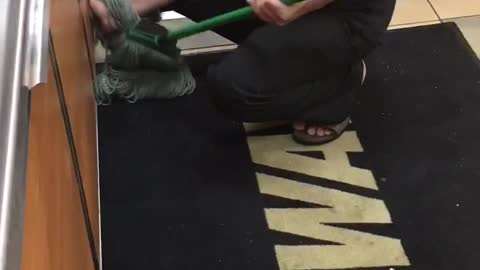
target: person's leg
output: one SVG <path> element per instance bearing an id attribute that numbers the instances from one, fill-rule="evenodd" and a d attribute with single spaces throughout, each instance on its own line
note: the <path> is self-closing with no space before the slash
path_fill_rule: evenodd
<path id="1" fill-rule="evenodd" d="M 342 2 L 337 2 L 339 9 L 345 10 L 344 16 L 349 19 L 347 20 L 353 34 L 350 41 L 354 49 L 358 59 L 363 59 L 377 47 L 381 42 L 381 38 L 386 31 L 392 17 L 396 0 L 370 0 L 369 2 L 365 2 L 365 6 L 369 6 L 369 12 L 358 12 L 361 8 L 362 3 L 353 3 L 350 7 L 348 1 Z M 304 113 L 302 121 L 294 123 L 294 138 L 298 141 L 305 143 L 315 144 L 334 139 L 343 131 L 349 121 L 348 117 L 344 121 L 331 123 L 331 122 L 318 121 L 325 113 L 325 111 L 329 111 L 332 119 L 340 119 L 339 115 L 349 116 L 349 109 L 355 100 L 355 90 L 338 98 L 330 103 L 315 107 Z M 356 66 L 363 72 L 361 82 L 362 85 L 366 75 L 366 67 L 364 61 Z M 351 11 L 356 9 L 357 12 Z"/>
<path id="2" fill-rule="evenodd" d="M 355 65 L 351 72 L 352 78 L 348 80 L 349 84 L 345 85 L 343 89 L 350 89 L 350 91 L 346 91 L 343 95 L 339 95 L 333 99 L 322 104 L 317 104 L 311 109 L 304 112 L 297 122 L 293 123 L 293 138 L 300 143 L 310 145 L 323 144 L 334 140 L 340 136 L 346 128 L 350 122 L 349 114 L 356 95 L 364 81 L 366 76 L 366 66 L 364 60 Z M 328 116 L 327 120 L 324 116 Z"/>
<path id="3" fill-rule="evenodd" d="M 332 137 L 332 132 L 341 133 L 348 122 L 349 113 L 354 101 L 355 92 L 360 88 L 366 70 L 361 58 L 371 51 L 373 45 L 350 27 L 347 14 L 332 8 L 327 8 L 298 20 L 289 25 L 282 27 L 265 26 L 257 30 L 234 52 L 222 62 L 210 70 L 209 77 L 213 85 L 212 96 L 217 107 L 238 121 L 250 122 L 283 121 L 299 122 L 296 128 L 308 135 Z M 375 26 L 366 25 L 373 32 L 382 33 L 383 26 Z M 385 16 L 389 15 L 368 13 L 363 16 Z"/>
<path id="4" fill-rule="evenodd" d="M 355 64 L 361 60 L 356 58 L 350 42 L 351 34 L 343 16 L 335 11 L 328 8 L 306 16 L 284 27 L 264 26 L 253 32 L 239 48 L 228 56 L 220 63 L 210 69 L 209 76 L 213 87 L 212 96 L 219 108 L 237 120 L 252 122 L 275 121 L 292 121 L 301 120 L 302 113 L 316 106 L 329 103 L 337 97 L 342 96 L 352 90 L 345 87 L 355 78 L 360 77 L 353 74 Z M 320 120 L 333 121 L 330 111 L 326 111 Z"/>

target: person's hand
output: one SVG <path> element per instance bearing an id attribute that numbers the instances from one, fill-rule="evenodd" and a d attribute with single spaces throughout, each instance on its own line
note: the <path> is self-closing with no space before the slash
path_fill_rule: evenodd
<path id="1" fill-rule="evenodd" d="M 247 0 L 252 7 L 256 15 L 265 22 L 280 26 L 286 25 L 296 19 L 301 15 L 299 11 L 299 6 L 295 4 L 290 6 L 285 5 L 279 0 Z"/>
<path id="2" fill-rule="evenodd" d="M 116 22 L 114 18 L 109 14 L 108 10 L 103 2 L 99 0 L 89 0 L 90 6 L 91 9 L 95 16 L 98 20 L 102 31 L 107 33 L 115 31 L 118 27 Z"/>

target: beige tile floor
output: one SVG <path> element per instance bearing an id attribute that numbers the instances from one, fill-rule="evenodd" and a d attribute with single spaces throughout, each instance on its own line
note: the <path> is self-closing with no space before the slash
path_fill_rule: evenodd
<path id="1" fill-rule="evenodd" d="M 480 16 L 475 16 L 471 17 L 467 17 L 448 20 L 446 21 L 454 21 L 458 26 L 461 30 L 463 34 L 468 41 L 470 45 L 476 53 L 479 58 L 480 58 Z"/>
<path id="2" fill-rule="evenodd" d="M 392 19 L 389 29 L 394 29 L 446 22 L 455 22 L 461 30 L 465 37 L 469 42 L 471 46 L 480 58 L 480 0 L 397 0 L 397 3 L 394 16 Z"/>
<path id="3" fill-rule="evenodd" d="M 178 47 L 182 49 L 182 54 L 187 55 L 193 54 L 204 53 L 215 51 L 220 51 L 229 50 L 235 48 L 235 44 L 231 41 L 211 31 L 207 31 L 207 32 L 189 37 L 181 40 L 178 43 Z M 177 28 L 193 22 L 189 18 L 179 18 L 175 18 L 177 19 L 165 20 L 160 23 L 168 29 L 172 30 L 179 29 Z"/>

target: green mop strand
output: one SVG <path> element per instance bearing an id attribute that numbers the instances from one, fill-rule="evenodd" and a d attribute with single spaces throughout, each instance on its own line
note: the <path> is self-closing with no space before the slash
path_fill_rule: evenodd
<path id="1" fill-rule="evenodd" d="M 142 99 L 167 98 L 174 98 L 192 93 L 195 88 L 195 81 L 187 65 L 181 61 L 180 53 L 175 44 L 165 45 L 162 51 L 151 49 L 141 44 L 128 40 L 125 35 L 132 29 L 139 29 L 155 34 L 167 33 L 166 29 L 155 23 L 142 21 L 132 9 L 129 0 L 103 0 L 112 17 L 116 19 L 120 29 L 116 32 L 107 36 L 97 33 L 107 52 L 105 63 L 101 72 L 97 74 L 95 82 L 95 92 L 97 103 L 101 105 L 109 105 L 115 99 L 123 100 L 133 103 Z"/>

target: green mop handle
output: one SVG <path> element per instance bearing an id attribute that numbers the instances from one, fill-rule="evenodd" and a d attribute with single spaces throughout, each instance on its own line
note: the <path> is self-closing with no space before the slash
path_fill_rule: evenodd
<path id="1" fill-rule="evenodd" d="M 167 36 L 167 40 L 174 41 L 213 29 L 213 28 L 221 26 L 227 24 L 252 18 L 254 14 L 252 7 L 248 6 L 243 8 L 242 8 L 210 18 L 200 22 L 190 24 L 177 30 L 170 32 Z M 287 5 L 291 5 L 304 0 L 280 0 Z"/>

